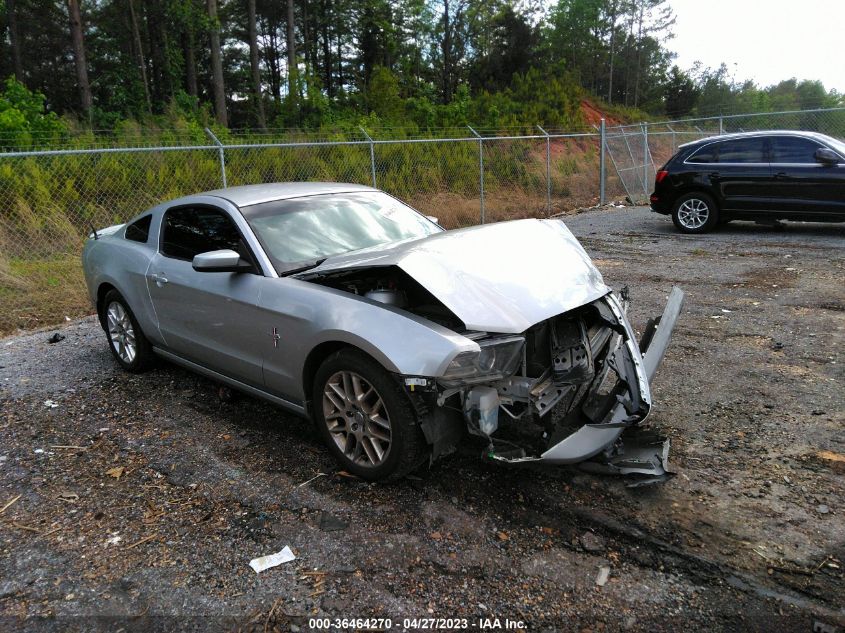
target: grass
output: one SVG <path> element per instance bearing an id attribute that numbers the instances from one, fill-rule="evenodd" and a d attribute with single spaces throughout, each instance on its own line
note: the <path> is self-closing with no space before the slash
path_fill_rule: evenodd
<path id="1" fill-rule="evenodd" d="M 65 316 L 76 318 L 92 312 L 82 273 L 79 255 L 66 255 L 42 260 L 29 260 L 15 259 L 8 262 L 8 272 L 0 277 L 0 335 L 8 334 L 20 329 L 32 329 L 61 322 Z"/>

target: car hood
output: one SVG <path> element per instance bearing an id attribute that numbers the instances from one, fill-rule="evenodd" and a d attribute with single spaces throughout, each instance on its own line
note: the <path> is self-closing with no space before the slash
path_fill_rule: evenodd
<path id="1" fill-rule="evenodd" d="M 298 277 L 307 279 L 334 271 L 396 265 L 422 285 L 448 308 L 471 330 L 507 333 L 521 333 L 536 323 L 596 300 L 610 291 L 581 245 L 561 220 L 517 220 L 442 232 L 423 238 L 332 257 Z"/>

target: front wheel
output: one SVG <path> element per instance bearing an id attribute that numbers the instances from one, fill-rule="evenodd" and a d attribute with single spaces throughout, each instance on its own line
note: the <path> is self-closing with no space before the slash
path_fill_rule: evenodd
<path id="1" fill-rule="evenodd" d="M 154 358 L 151 345 L 144 335 L 134 315 L 122 295 L 116 290 L 110 290 L 103 299 L 101 319 L 109 341 L 110 350 L 123 369 L 130 372 L 140 372 L 146 370 L 152 365 Z"/>
<path id="2" fill-rule="evenodd" d="M 329 357 L 317 371 L 313 387 L 314 419 L 318 431 L 341 467 L 353 474 L 367 480 L 396 479 L 410 472 L 422 463 L 427 455 L 427 446 L 407 395 L 389 373 L 367 356 L 354 350 L 347 349 L 338 352 Z"/>
<path id="3" fill-rule="evenodd" d="M 683 195 L 676 202 L 673 208 L 672 215 L 673 223 L 680 232 L 690 234 L 699 234 L 708 232 L 714 229 L 719 221 L 719 213 L 715 201 L 707 194 L 696 192 Z"/>

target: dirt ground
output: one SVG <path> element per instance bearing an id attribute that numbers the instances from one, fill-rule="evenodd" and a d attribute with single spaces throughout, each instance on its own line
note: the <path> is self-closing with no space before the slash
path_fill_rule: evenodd
<path id="1" fill-rule="evenodd" d="M 637 209 L 587 212 L 566 219 L 613 286 L 630 285 L 635 328 L 659 312 L 672 285 L 681 285 L 688 297 L 672 344 L 654 386 L 655 408 L 649 423 L 672 438 L 673 478 L 662 484 L 631 489 L 624 480 L 563 469 L 513 468 L 482 461 L 477 443 L 401 482 L 380 486 L 341 476 L 308 422 L 245 396 L 221 402 L 216 384 L 166 364 L 141 376 L 122 373 L 108 353 L 104 335 L 91 317 L 57 329 L 66 339 L 49 345 L 52 329 L 0 340 L 0 630 L 185 630 L 309 631 L 312 617 L 328 618 L 331 630 L 381 630 L 378 622 L 342 623 L 341 618 L 391 618 L 393 630 L 502 629 L 540 631 L 845 631 L 845 226 L 788 224 L 784 230 L 737 222 L 710 236 L 692 237 L 675 234 L 668 219 Z M 256 575 L 247 563 L 289 545 L 297 559 Z M 604 566 L 610 569 L 606 584 L 595 582 Z M 451 622 L 427 622 L 425 618 L 467 618 Z"/>

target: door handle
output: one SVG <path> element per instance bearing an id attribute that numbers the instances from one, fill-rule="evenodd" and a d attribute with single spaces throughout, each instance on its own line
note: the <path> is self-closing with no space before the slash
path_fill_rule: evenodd
<path id="1" fill-rule="evenodd" d="M 157 286 L 161 287 L 168 283 L 168 279 L 165 277 L 164 273 L 154 273 L 150 275 L 150 279 L 155 282 Z"/>
<path id="2" fill-rule="evenodd" d="M 774 178 L 780 180 L 784 180 L 789 179 L 788 173 L 784 172 L 779 172 L 774 175 Z"/>
<path id="3" fill-rule="evenodd" d="M 712 172 L 707 176 L 711 179 L 718 179 L 720 176 L 720 172 Z"/>

